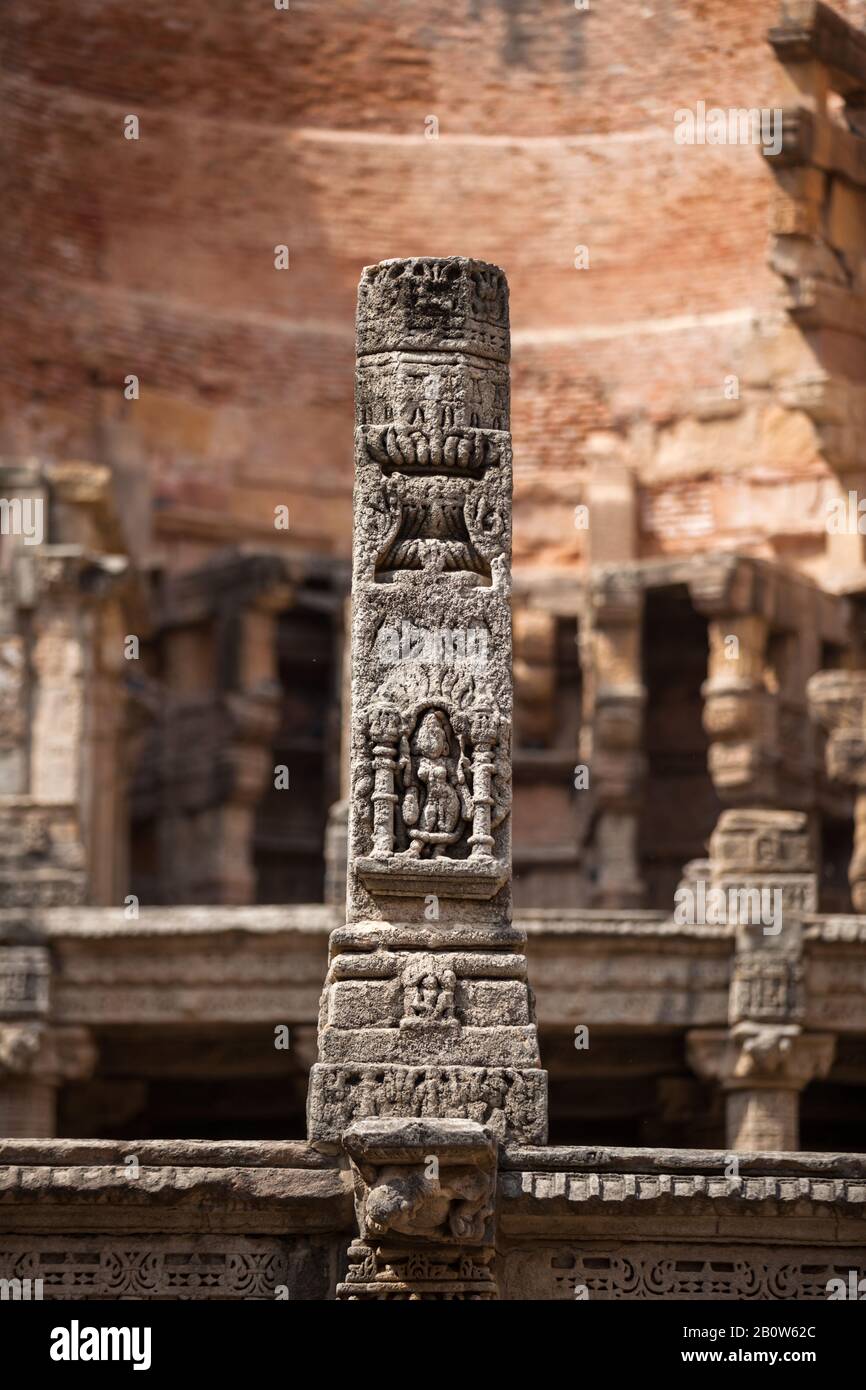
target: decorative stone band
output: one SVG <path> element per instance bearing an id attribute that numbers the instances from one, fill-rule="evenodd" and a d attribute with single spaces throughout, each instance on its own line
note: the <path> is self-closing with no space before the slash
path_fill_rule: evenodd
<path id="1" fill-rule="evenodd" d="M 370 1117 L 464 1117 L 485 1125 L 502 1140 L 527 1144 L 544 1144 L 547 1132 L 547 1073 L 535 1067 L 484 1066 L 318 1063 L 311 1072 L 308 1111 L 310 1136 L 314 1142 L 338 1145 L 347 1127 L 357 1120 Z"/>
<path id="2" fill-rule="evenodd" d="M 500 1174 L 500 1193 L 505 1206 L 523 1196 L 544 1202 L 561 1199 L 569 1203 L 622 1203 L 657 1201 L 695 1203 L 710 1200 L 714 1202 L 791 1204 L 804 1201 L 842 1203 L 861 1208 L 866 1204 L 866 1177 L 852 1179 L 789 1175 L 767 1176 L 734 1176 L 676 1173 L 579 1173 L 560 1170 L 547 1172 L 526 1171 Z M 725 1161 L 730 1167 L 731 1155 L 725 1155 Z"/>
<path id="3" fill-rule="evenodd" d="M 500 1266 L 505 1299 L 522 1301 L 526 1299 L 612 1301 L 823 1301 L 835 1297 L 862 1297 L 857 1288 L 857 1275 L 866 1265 L 864 1246 L 840 1247 L 824 1245 L 774 1247 L 772 1241 L 754 1242 L 662 1240 L 650 1244 L 643 1239 L 639 1244 L 616 1238 L 600 1242 L 578 1237 L 571 1242 L 509 1251 Z"/>

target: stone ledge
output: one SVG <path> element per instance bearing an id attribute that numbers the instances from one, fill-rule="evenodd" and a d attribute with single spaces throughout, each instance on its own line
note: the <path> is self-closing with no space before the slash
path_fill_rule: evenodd
<path id="1" fill-rule="evenodd" d="M 124 1164 L 6 1166 L 0 1169 L 0 1233 L 44 1230 L 54 1234 L 63 1231 L 114 1232 L 121 1231 L 255 1233 L 331 1232 L 349 1229 L 352 1218 L 351 1184 L 347 1173 L 337 1168 L 202 1167 L 165 1165 L 148 1166 L 145 1158 L 138 1168 Z"/>
<path id="2" fill-rule="evenodd" d="M 733 1156 L 729 1150 L 703 1150 L 648 1148 L 599 1148 L 587 1146 L 559 1146 L 531 1147 L 510 1147 L 501 1153 L 500 1166 L 503 1170 L 514 1171 L 666 1174 L 723 1175 Z M 742 1174 L 762 1176 L 796 1176 L 866 1180 L 866 1154 L 839 1154 L 807 1152 L 737 1153 L 736 1158 Z"/>
<path id="3" fill-rule="evenodd" d="M 332 1158 L 323 1155 L 305 1140 L 287 1141 L 142 1140 L 132 1141 L 69 1139 L 11 1139 L 0 1139 L 0 1169 L 13 1164 L 35 1167 L 52 1167 L 122 1165 L 127 1157 L 136 1157 L 142 1166 L 157 1168 L 165 1166 L 215 1169 L 219 1168 L 324 1169 L 337 1166 Z"/>
<path id="4" fill-rule="evenodd" d="M 373 894 L 399 897 L 434 894 L 447 899 L 485 900 L 493 898 L 508 880 L 508 866 L 498 860 L 484 861 L 448 859 L 416 859 L 392 857 L 382 860 L 369 856 L 355 860 L 356 870 L 366 888 Z"/>
<path id="5" fill-rule="evenodd" d="M 27 914 L 29 929 L 36 936 L 55 938 L 131 937 L 204 935 L 225 932 L 264 934 L 286 932 L 317 936 L 325 935 L 344 921 L 343 913 L 334 907 L 319 903 L 281 907 L 257 906 L 248 907 L 214 906 L 160 907 L 142 908 L 137 920 L 128 920 L 122 908 L 77 907 L 69 908 L 34 909 Z M 0 935 L 6 926 L 19 926 L 23 909 L 0 910 Z"/>

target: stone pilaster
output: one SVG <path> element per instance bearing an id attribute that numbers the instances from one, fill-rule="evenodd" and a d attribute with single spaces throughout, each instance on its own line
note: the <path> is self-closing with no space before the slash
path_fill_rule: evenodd
<path id="1" fill-rule="evenodd" d="M 111 504 L 111 475 L 105 467 L 61 463 L 50 468 L 34 463 L 19 467 L 0 464 L 0 485 L 5 496 L 25 508 L 38 508 L 38 535 L 4 537 L 4 554 L 0 566 L 0 715 L 0 906 L 7 908 L 117 902 L 125 879 L 125 776 L 124 759 L 126 707 L 123 648 L 127 609 L 134 606 L 134 589 Z"/>
<path id="2" fill-rule="evenodd" d="M 391 261 L 365 269 L 359 290 L 352 658 L 352 708 L 347 925 L 333 933 L 320 1019 L 319 1059 L 310 1076 L 309 1131 L 312 1141 L 337 1146 L 355 1120 L 470 1120 L 501 1142 L 544 1143 L 546 1132 L 546 1076 L 540 1067 L 533 1003 L 527 983 L 523 933 L 511 924 L 511 760 L 512 704 L 510 589 L 511 473 L 508 300 L 506 279 L 498 268 L 461 259 Z"/>

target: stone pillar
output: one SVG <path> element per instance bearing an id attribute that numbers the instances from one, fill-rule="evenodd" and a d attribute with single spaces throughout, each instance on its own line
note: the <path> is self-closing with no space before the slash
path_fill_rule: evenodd
<path id="1" fill-rule="evenodd" d="M 696 610 L 708 619 L 708 676 L 702 687 L 704 728 L 709 740 L 707 767 L 717 795 L 724 805 L 815 811 L 818 767 L 814 730 L 808 714 L 805 683 L 820 663 L 822 644 L 848 645 L 849 639 L 846 605 L 808 582 L 760 562 L 732 556 L 711 557 L 695 566 L 689 580 L 689 593 Z"/>
<path id="2" fill-rule="evenodd" d="M 277 659 L 277 630 L 279 615 L 288 604 L 289 586 L 278 584 L 253 596 L 236 614 L 237 632 L 236 688 L 223 694 L 228 726 L 226 743 L 222 750 L 220 773 L 226 799 L 213 816 L 214 840 L 212 844 L 212 900 L 245 904 L 256 900 L 256 872 L 254 860 L 255 824 L 260 805 L 274 778 L 273 747 L 280 721 L 281 697 Z"/>
<path id="3" fill-rule="evenodd" d="M 116 903 L 123 881 L 126 829 L 123 753 L 126 698 L 123 682 L 124 612 L 133 588 L 125 557 L 113 550 L 118 541 L 110 507 L 110 470 L 81 464 L 62 464 L 49 469 L 35 464 L 20 468 L 0 466 L 0 490 L 14 502 L 40 507 L 42 539 L 32 546 L 19 536 L 4 537 L 0 574 L 0 834 L 0 906 L 11 907 Z"/>
<path id="4" fill-rule="evenodd" d="M 852 788 L 855 796 L 854 815 L 854 849 L 849 868 L 849 879 L 853 905 L 856 913 L 866 912 L 866 672 L 824 671 L 815 675 L 808 683 L 807 690 L 811 715 L 825 729 L 827 736 L 825 755 L 827 774 L 830 780 Z"/>
<path id="5" fill-rule="evenodd" d="M 87 1029 L 76 1027 L 58 1027 L 50 1025 L 50 958 L 45 946 L 0 945 L 0 1138 L 50 1138 L 56 1136 L 56 1094 L 62 1081 L 83 1078 L 91 1072 L 96 1053 Z"/>
<path id="6" fill-rule="evenodd" d="M 524 748 L 551 747 L 557 722 L 556 694 L 556 614 L 525 604 L 513 608 L 514 650 L 514 675 L 517 737 Z"/>
<path id="7" fill-rule="evenodd" d="M 624 909 L 643 905 L 645 887 L 640 878 L 638 846 L 638 820 L 646 773 L 646 759 L 643 749 L 643 712 L 647 694 L 642 681 L 642 628 L 644 597 L 639 575 L 626 569 L 598 569 L 589 581 L 581 642 L 581 659 L 584 672 L 584 718 L 589 737 L 584 743 L 590 765 L 590 779 L 598 814 L 595 833 L 596 880 L 592 903 L 600 908 Z"/>
<path id="8" fill-rule="evenodd" d="M 805 1034 L 798 1026 L 739 1024 L 727 1032 L 696 1032 L 688 1035 L 689 1062 L 700 1075 L 719 1081 L 726 1094 L 726 1145 L 734 1152 L 774 1151 L 796 1151 L 799 1147 L 799 1094 L 815 1078 L 826 1074 L 832 1062 L 835 1040 L 831 1035 Z"/>
<path id="9" fill-rule="evenodd" d="M 311 1141 L 336 1148 L 356 1120 L 461 1120 L 478 1143 L 544 1143 L 546 1134 L 546 1074 L 541 1070 L 532 998 L 527 983 L 523 931 L 512 926 L 510 817 L 512 696 L 510 594 L 511 478 L 508 297 L 506 279 L 498 268 L 457 258 L 421 258 L 365 268 L 359 291 L 353 592 L 351 765 L 347 926 L 334 932 L 320 1018 L 319 1057 L 310 1079 L 309 1130 Z M 405 1152 L 407 1132 L 398 1124 L 377 1149 Z M 438 1132 L 423 1139 L 431 1158 L 441 1157 Z M 367 1242 L 368 1273 L 380 1258 Z"/>
<path id="10" fill-rule="evenodd" d="M 703 921 L 729 924 L 735 937 L 729 1000 L 728 1030 L 696 1030 L 687 1035 L 689 1062 L 699 1075 L 718 1081 L 726 1094 L 726 1142 L 733 1151 L 796 1150 L 799 1146 L 799 1094 L 809 1081 L 826 1074 L 833 1060 L 835 1037 L 803 1032 L 805 1012 L 804 974 L 802 956 L 802 914 L 815 911 L 816 887 L 813 844 L 808 818 L 804 813 L 736 810 L 723 812 L 710 843 L 709 878 L 705 879 Z"/>
<path id="11" fill-rule="evenodd" d="M 160 636 L 166 693 L 139 763 L 135 789 L 134 820 L 154 823 L 158 848 L 158 885 L 166 901 L 246 904 L 256 899 L 255 833 L 264 800 L 274 785 L 274 745 L 281 719 L 282 699 L 278 668 L 278 628 L 280 616 L 292 603 L 292 589 L 283 564 L 276 556 L 252 554 L 219 558 L 195 571 L 174 577 L 164 586 Z"/>
<path id="12" fill-rule="evenodd" d="M 708 769 L 718 792 L 725 800 L 760 805 L 772 799 L 774 786 L 774 698 L 764 685 L 764 669 L 767 635 L 767 621 L 759 614 L 728 613 L 709 619 L 708 677 L 702 688 L 704 702 L 703 725 L 711 741 L 708 753 Z"/>

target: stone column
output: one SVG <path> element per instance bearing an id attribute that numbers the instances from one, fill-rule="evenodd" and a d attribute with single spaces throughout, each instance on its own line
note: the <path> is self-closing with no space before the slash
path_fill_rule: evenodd
<path id="1" fill-rule="evenodd" d="M 590 736 L 587 745 L 591 782 L 598 813 L 595 833 L 596 879 L 593 901 L 596 906 L 615 909 L 643 906 L 645 888 L 639 876 L 638 819 L 646 775 L 646 757 L 643 751 L 643 713 L 647 694 L 642 681 L 642 628 L 644 597 L 639 575 L 626 569 L 600 568 L 590 578 L 580 651 L 584 674 L 585 723 Z"/>
<path id="2" fill-rule="evenodd" d="M 421 258 L 366 267 L 359 290 L 353 584 L 351 771 L 346 927 L 334 932 L 320 1018 L 319 1057 L 310 1079 L 309 1131 L 312 1142 L 337 1148 L 355 1121 L 461 1121 L 475 1145 L 545 1142 L 546 1090 L 523 951 L 526 934 L 512 925 L 510 824 L 512 695 L 510 595 L 511 467 L 507 282 L 500 269 L 460 258 Z M 377 1139 L 377 1162 L 407 1147 L 401 1124 Z M 366 1240 L 367 1273 L 387 1278 L 387 1252 Z M 444 1163 L 448 1135 L 426 1134 L 427 1157 Z M 400 1229 L 405 1240 L 429 1230 L 421 1219 Z M 439 1296 L 420 1287 L 397 1296 Z"/>
<path id="3" fill-rule="evenodd" d="M 45 946 L 0 945 L 0 1138 L 50 1138 L 56 1136 L 56 1094 L 62 1081 L 87 1077 L 95 1063 L 95 1050 L 88 1032 L 85 1028 L 51 1026 L 50 1019 L 50 959 Z"/>
<path id="4" fill-rule="evenodd" d="M 695 1030 L 687 1036 L 689 1063 L 699 1075 L 718 1081 L 726 1094 L 726 1142 L 733 1151 L 796 1150 L 799 1146 L 799 1094 L 810 1081 L 828 1073 L 836 1041 L 832 1035 L 804 1033 L 805 999 L 802 953 L 802 914 L 816 910 L 814 852 L 808 818 L 804 813 L 734 810 L 722 813 L 710 843 L 709 875 L 702 892 L 704 921 L 730 925 L 734 939 L 728 1030 Z"/>
<path id="5" fill-rule="evenodd" d="M 815 675 L 808 683 L 807 692 L 811 716 L 825 729 L 827 736 L 825 755 L 827 774 L 830 780 L 852 788 L 855 796 L 854 815 L 854 849 L 849 868 L 849 879 L 854 910 L 859 913 L 866 911 L 866 672 L 824 671 Z"/>
<path id="6" fill-rule="evenodd" d="M 711 741 L 708 753 L 708 768 L 719 795 L 726 800 L 760 805 L 772 799 L 774 786 L 774 724 L 775 706 L 773 697 L 764 685 L 764 667 L 768 625 L 760 614 L 728 613 L 710 618 L 708 677 L 702 688 L 704 702 L 703 725 Z"/>
<path id="7" fill-rule="evenodd" d="M 696 565 L 689 581 L 689 592 L 696 609 L 708 619 L 708 676 L 702 687 L 704 728 L 709 740 L 707 767 L 719 799 L 726 805 L 796 809 L 815 813 L 817 769 L 814 733 L 807 710 L 806 683 L 820 661 L 821 643 L 848 644 L 847 621 L 843 604 L 800 578 L 787 576 L 761 562 L 726 556 L 712 557 Z"/>
<path id="8" fill-rule="evenodd" d="M 815 1078 L 826 1074 L 832 1062 L 835 1040 L 831 1035 L 805 1034 L 798 1026 L 742 1024 L 726 1031 L 693 1033 L 688 1037 L 689 1062 L 699 1074 L 719 1081 L 726 1094 L 727 1147 L 735 1152 L 774 1151 L 796 1151 L 799 1147 L 799 1094 Z"/>

